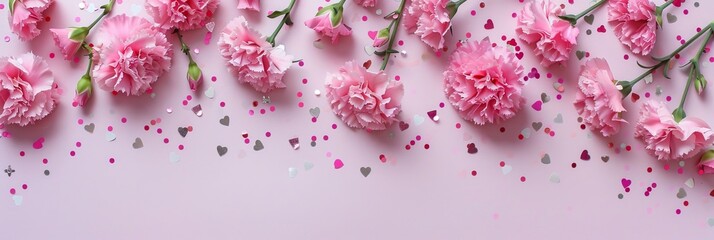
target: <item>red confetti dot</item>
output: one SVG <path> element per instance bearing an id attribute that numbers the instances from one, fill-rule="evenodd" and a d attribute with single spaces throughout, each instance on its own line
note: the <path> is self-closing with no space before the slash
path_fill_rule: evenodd
<path id="1" fill-rule="evenodd" d="M 577 167 L 577 163 L 573 162 L 571 165 L 572 168 L 576 168 Z"/>
<path id="2" fill-rule="evenodd" d="M 477 175 L 477 171 L 476 170 L 472 170 L 471 173 L 472 176 L 476 176 Z"/>
<path id="3" fill-rule="evenodd" d="M 520 180 L 521 182 L 525 182 L 526 181 L 526 177 L 522 176 L 521 175 Z"/>

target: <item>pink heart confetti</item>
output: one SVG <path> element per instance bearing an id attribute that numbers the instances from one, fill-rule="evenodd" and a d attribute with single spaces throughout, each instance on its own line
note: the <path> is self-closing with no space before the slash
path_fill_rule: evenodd
<path id="1" fill-rule="evenodd" d="M 532 108 L 537 111 L 541 111 L 542 109 L 542 102 L 543 101 L 539 100 L 537 101 L 532 104 Z"/>
<path id="2" fill-rule="evenodd" d="M 336 159 L 334 162 L 334 168 L 337 169 L 341 169 L 344 165 L 343 161 L 339 159 Z"/>

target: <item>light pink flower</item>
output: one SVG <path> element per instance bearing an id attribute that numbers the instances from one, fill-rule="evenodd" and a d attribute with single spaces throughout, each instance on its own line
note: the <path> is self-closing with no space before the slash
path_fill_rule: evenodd
<path id="1" fill-rule="evenodd" d="M 328 74 L 326 80 L 326 96 L 334 113 L 344 122 L 350 127 L 371 130 L 383 130 L 393 123 L 397 121 L 397 116 L 401 110 L 401 101 L 404 94 L 404 88 L 401 82 L 397 81 L 390 81 L 384 72 L 373 73 L 353 62 L 347 62 L 345 65 L 339 68 L 339 72 L 335 74 Z"/>
<path id="2" fill-rule="evenodd" d="M 446 7 L 450 0 L 413 0 L 406 10 L 403 16 L 404 25 L 406 28 L 407 32 L 412 33 L 420 37 L 422 41 L 432 48 L 436 51 L 443 49 L 445 40 L 444 41 L 444 36 L 451 26 L 451 20 Z"/>
<path id="3" fill-rule="evenodd" d="M 331 18 L 333 18 L 329 10 L 321 15 L 312 18 L 304 22 L 304 24 L 315 31 L 320 35 L 330 38 L 332 43 L 336 43 L 340 36 L 347 36 L 351 35 L 351 28 L 345 24 L 340 20 L 337 25 L 333 25 Z M 340 19 L 342 18 L 340 15 Z"/>
<path id="4" fill-rule="evenodd" d="M 238 77 L 238 81 L 244 83 L 251 85 L 255 90 L 265 93 L 277 88 L 285 88 L 286 86 L 282 78 L 292 63 L 292 57 L 285 53 L 284 46 L 272 47 L 261 34 L 248 27 L 245 18 L 241 16 L 232 20 L 221 33 L 218 44 L 220 54 L 227 60 L 227 65 L 229 70 Z"/>
<path id="5" fill-rule="evenodd" d="M 648 55 L 655 45 L 657 24 L 655 12 L 656 5 L 649 0 L 610 0 L 608 3 L 608 21 L 615 26 L 614 32 L 618 39 L 634 53 L 637 54 Z"/>
<path id="6" fill-rule="evenodd" d="M 0 113 L 0 125 L 15 124 L 22 126 L 30 124 L 45 117 L 53 111 L 56 106 L 62 91 L 58 86 L 48 65 L 43 59 L 31 53 L 27 53 L 17 58 L 13 57 L 0 58 L 0 105 L 3 109 Z"/>
<path id="7" fill-rule="evenodd" d="M 622 95 L 615 85 L 613 76 L 606 60 L 599 58 L 595 58 L 589 60 L 582 66 L 578 83 L 578 90 L 575 98 L 574 105 L 578 113 L 583 119 L 584 123 L 593 130 L 599 131 L 605 137 L 616 134 L 620 129 L 622 124 L 627 122 L 621 118 L 621 113 L 626 111 L 622 104 Z"/>
<path id="8" fill-rule="evenodd" d="M 376 3 L 376 0 L 353 0 L 359 5 L 365 7 L 374 7 Z"/>
<path id="9" fill-rule="evenodd" d="M 541 60 L 540 64 L 547 67 L 555 63 L 562 63 L 568 60 L 572 51 L 577 43 L 577 37 L 580 31 L 568 22 L 557 17 L 564 14 L 564 10 L 557 5 L 549 0 L 535 0 L 525 4 L 525 5 L 518 17 L 516 32 L 520 39 L 535 47 L 534 52 Z"/>
<path id="10" fill-rule="evenodd" d="M 714 140 L 712 136 L 714 133 L 706 122 L 696 117 L 686 117 L 679 122 L 676 122 L 672 114 L 662 102 L 650 101 L 643 104 L 640 114 L 640 118 L 635 130 L 635 137 L 640 139 L 644 142 L 649 153 L 661 160 L 668 160 L 689 158 L 699 153 L 705 148 L 710 146 Z"/>
<path id="11" fill-rule="evenodd" d="M 124 15 L 118 15 L 104 20 L 101 26 L 98 39 L 104 40 L 95 46 L 95 56 L 93 72 L 93 77 L 98 86 L 103 90 L 121 92 L 131 95 L 141 95 L 151 88 L 151 84 L 157 81 L 159 77 L 170 69 L 173 52 L 171 46 L 163 32 L 156 28 L 146 19 L 139 17 L 131 17 Z"/>
<path id="12" fill-rule="evenodd" d="M 256 11 L 260 11 L 260 0 L 238 0 L 238 9 L 244 9 Z"/>
<path id="13" fill-rule="evenodd" d="M 523 69 L 513 53 L 500 46 L 492 47 L 491 41 L 487 38 L 479 42 L 466 42 L 455 50 L 451 57 L 449 65 L 444 74 L 445 92 L 448 100 L 456 109 L 461 117 L 480 125 L 487 123 L 497 123 L 511 118 L 520 110 L 524 100 L 521 94 L 524 83 L 519 79 Z"/>
<path id="14" fill-rule="evenodd" d="M 55 0 L 15 0 L 10 2 L 15 6 L 7 6 L 12 8 L 12 12 L 9 16 L 9 20 L 12 32 L 18 35 L 21 40 L 26 41 L 31 40 L 40 34 L 40 30 L 36 27 L 38 23 L 44 21 L 43 13 Z"/>
<path id="15" fill-rule="evenodd" d="M 147 0 L 145 3 L 145 7 L 147 12 L 159 26 L 165 29 L 169 29 L 176 28 L 182 31 L 191 30 L 203 27 L 210 21 L 219 3 L 219 0 Z"/>
<path id="16" fill-rule="evenodd" d="M 59 47 L 62 54 L 65 60 L 71 60 L 79 50 L 87 34 L 81 37 L 82 40 L 71 39 L 71 34 L 75 31 L 82 31 L 82 29 L 70 27 L 71 28 L 50 29 L 56 46 Z"/>

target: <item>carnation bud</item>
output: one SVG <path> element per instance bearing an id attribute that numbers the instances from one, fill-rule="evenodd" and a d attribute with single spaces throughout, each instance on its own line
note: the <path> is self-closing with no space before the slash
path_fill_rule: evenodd
<path id="1" fill-rule="evenodd" d="M 84 42 L 89 32 L 89 29 L 86 27 L 70 27 L 71 31 L 69 34 L 69 39 L 73 40 L 77 42 Z"/>
<path id="2" fill-rule="evenodd" d="M 82 78 L 78 81 L 76 89 L 76 94 L 74 100 L 79 106 L 84 106 L 88 101 L 91 95 L 92 89 L 91 77 L 87 74 L 86 74 L 81 77 Z"/>
<path id="3" fill-rule="evenodd" d="M 187 74 L 187 78 L 191 91 L 196 91 L 202 82 L 203 81 L 203 77 L 201 69 L 198 66 L 194 61 L 190 61 Z"/>
<path id="4" fill-rule="evenodd" d="M 705 151 L 703 155 L 700 158 L 700 160 L 698 164 L 699 168 L 703 170 L 704 173 L 714 173 L 714 149 L 710 149 L 710 150 Z"/>
<path id="5" fill-rule="evenodd" d="M 673 111 L 673 115 L 676 122 L 680 122 L 682 119 L 686 118 L 686 114 L 683 108 L 679 107 Z"/>
<path id="6" fill-rule="evenodd" d="M 381 30 L 377 32 L 376 36 L 374 38 L 373 47 L 378 48 L 383 46 L 387 44 L 390 39 L 390 34 L 391 28 L 388 27 L 388 28 L 381 29 Z"/>
<path id="7" fill-rule="evenodd" d="M 707 81 L 702 73 L 698 73 L 697 77 L 694 81 L 695 89 L 697 92 L 697 93 L 701 95 L 707 85 Z"/>

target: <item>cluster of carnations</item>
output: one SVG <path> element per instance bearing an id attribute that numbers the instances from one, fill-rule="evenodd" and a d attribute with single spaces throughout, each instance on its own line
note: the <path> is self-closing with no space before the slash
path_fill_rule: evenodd
<path id="1" fill-rule="evenodd" d="M 669 78 L 669 73 L 676 63 L 673 58 L 696 41 L 700 41 L 701 46 L 685 66 L 688 70 L 688 78 L 678 107 L 671 113 L 663 102 L 653 101 L 645 102 L 641 108 L 635 130 L 635 137 L 641 140 L 650 154 L 660 160 L 674 160 L 694 157 L 702 152 L 714 142 L 714 132 L 706 122 L 696 117 L 686 115 L 684 108 L 689 89 L 694 88 L 698 94 L 702 94 L 708 83 L 700 70 L 699 60 L 704 52 L 708 51 L 707 45 L 714 34 L 714 22 L 699 29 L 697 33 L 668 55 L 661 57 L 651 57 L 656 63 L 650 66 L 640 65 L 646 71 L 632 81 L 615 80 L 606 60 L 599 58 L 588 59 L 581 68 L 574 105 L 586 126 L 606 137 L 617 134 L 627 121 L 621 117 L 626 110 L 622 100 L 628 96 L 636 84 L 660 68 L 665 78 Z M 659 6 L 648 0 L 600 0 L 582 13 L 575 15 L 565 15 L 561 7 L 547 0 L 536 0 L 527 4 L 519 15 L 517 32 L 520 39 L 534 46 L 534 52 L 540 57 L 542 65 L 547 66 L 557 63 L 561 64 L 568 59 L 577 41 L 578 29 L 574 27 L 579 19 L 606 2 L 608 6 L 608 20 L 614 27 L 614 32 L 618 39 L 635 54 L 646 56 L 650 54 L 656 41 L 656 31 L 662 24 L 662 11 L 670 5 L 681 6 L 682 0 L 670 0 Z M 701 157 L 699 165 L 702 173 L 714 173 L 714 151 L 710 150 Z"/>
<path id="2" fill-rule="evenodd" d="M 97 44 L 88 44 L 87 39 L 92 28 L 105 16 L 110 15 L 115 0 L 101 7 L 103 13 L 89 26 L 50 30 L 65 59 L 73 59 L 83 48 L 89 57 L 88 69 L 77 84 L 75 103 L 82 106 L 88 102 L 94 82 L 103 90 L 130 95 L 140 95 L 151 90 L 151 84 L 171 68 L 172 46 L 166 35 L 169 31 L 177 36 L 182 51 L 189 59 L 187 74 L 190 89 L 196 91 L 202 82 L 203 74 L 182 37 L 181 32 L 202 28 L 208 24 L 219 4 L 219 0 L 146 0 L 145 7 L 155 23 L 142 18 L 121 15 L 110 17 L 101 24 Z M 635 135 L 645 143 L 648 151 L 660 160 L 688 158 L 700 153 L 714 142 L 714 132 L 703 120 L 685 115 L 684 102 L 691 84 L 700 94 L 707 85 L 698 62 L 714 32 L 714 24 L 709 24 L 668 56 L 654 59 L 658 62 L 651 66 L 641 66 L 649 70 L 632 81 L 615 81 L 606 60 L 597 58 L 588 60 L 582 67 L 574 106 L 587 126 L 607 137 L 616 134 L 627 121 L 621 117 L 625 109 L 621 100 L 630 94 L 634 85 L 661 67 L 666 78 L 674 63 L 672 58 L 702 36 L 706 36 L 698 52 L 689 62 L 689 78 L 679 107 L 671 114 L 661 102 L 646 102 L 642 108 Z M 402 82 L 390 80 L 385 71 L 392 56 L 395 37 L 400 24 L 435 51 L 443 49 L 452 19 L 467 0 L 401 0 L 398 8 L 384 17 L 390 23 L 384 28 L 369 33 L 376 55 L 382 57 L 382 65 L 378 72 L 367 71 L 371 64 L 360 65 L 350 61 L 340 67 L 337 73 L 328 73 L 325 85 L 327 98 L 335 114 L 351 127 L 372 130 L 383 130 L 398 120 L 404 89 Z M 658 7 L 649 0 L 600 0 L 579 14 L 566 14 L 561 6 L 547 0 L 533 0 L 526 3 L 518 16 L 516 33 L 518 38 L 530 45 L 544 67 L 565 63 L 573 53 L 579 32 L 576 26 L 578 21 L 607 2 L 608 20 L 614 27 L 615 36 L 634 54 L 649 55 L 656 43 L 656 31 L 662 24 L 662 13 L 669 5 L 680 6 L 683 0 L 670 0 Z M 444 74 L 444 86 L 447 99 L 464 119 L 480 125 L 502 122 L 515 116 L 522 107 L 523 69 L 513 52 L 486 40 L 458 43 Z M 284 25 L 292 26 L 291 12 L 297 0 L 291 0 L 285 9 L 269 12 L 268 18 L 281 18 L 276 30 L 267 37 L 250 28 L 244 17 L 238 17 L 229 22 L 220 35 L 218 42 L 219 53 L 227 60 L 227 67 L 240 81 L 263 93 L 286 87 L 283 77 L 294 61 L 282 45 L 276 45 L 276 37 Z M 26 125 L 42 118 L 52 111 L 61 92 L 45 62 L 37 56 L 27 54 L 17 58 L 0 59 L 0 102 L 3 106 L 0 123 Z M 53 0 L 10 0 L 10 27 L 23 40 L 29 40 L 40 34 L 37 24 Z M 319 8 L 315 16 L 303 24 L 334 44 L 342 37 L 351 35 L 351 28 L 343 22 L 345 0 Z M 260 0 L 239 0 L 238 8 L 260 11 Z M 706 172 L 714 172 L 714 150 L 701 157 Z M 377 0 L 354 0 L 359 5 L 372 8 Z"/>

